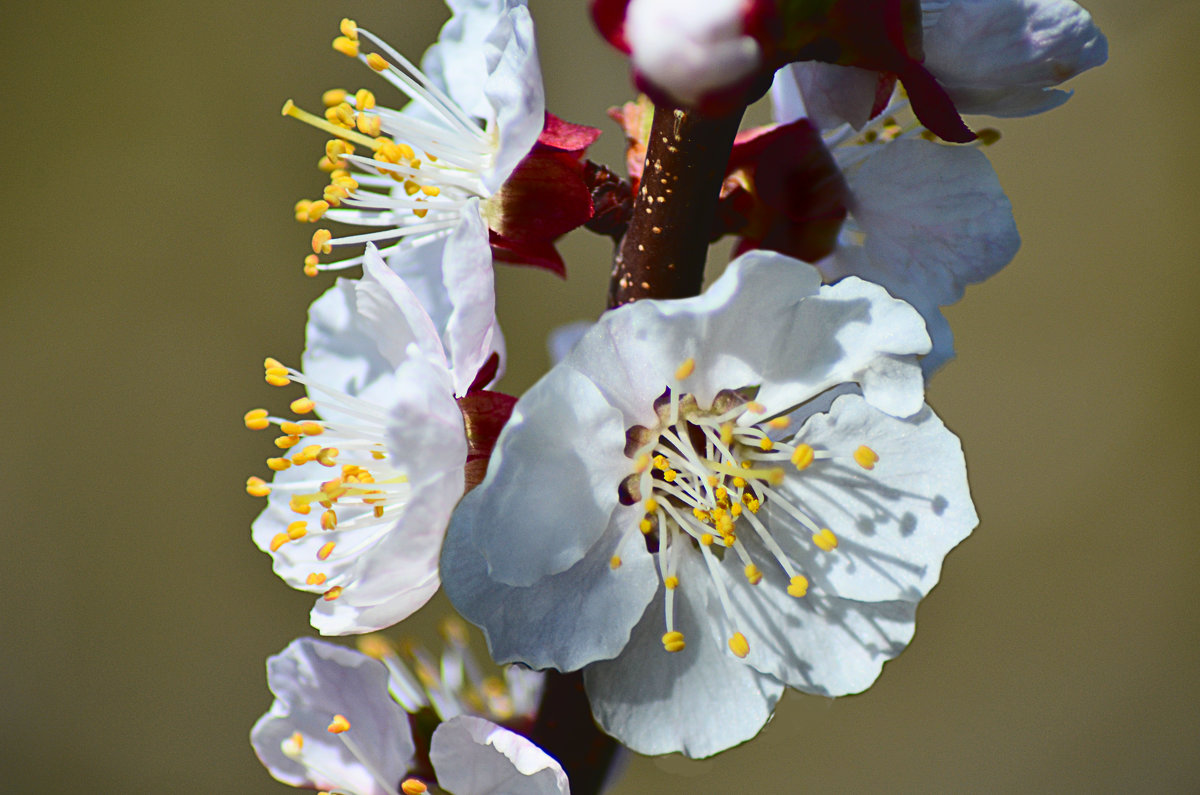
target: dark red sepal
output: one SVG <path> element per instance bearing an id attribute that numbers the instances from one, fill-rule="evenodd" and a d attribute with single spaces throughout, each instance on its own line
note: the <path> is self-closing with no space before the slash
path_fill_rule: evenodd
<path id="1" fill-rule="evenodd" d="M 456 401 L 463 416 L 468 448 L 466 463 L 466 490 L 470 490 L 481 482 L 498 436 L 510 417 L 517 398 L 500 392 L 485 390 L 472 390 Z"/>
<path id="2" fill-rule="evenodd" d="M 591 0 L 590 9 L 593 21 L 601 35 L 615 48 L 627 55 L 631 51 L 625 36 L 625 21 L 627 10 L 630 0 Z"/>
<path id="3" fill-rule="evenodd" d="M 752 248 L 767 248 L 810 262 L 818 261 L 832 252 L 850 203 L 850 192 L 837 163 L 823 143 L 819 131 L 805 118 L 791 123 L 753 129 L 740 134 L 735 141 L 718 216 L 723 223 L 721 232 L 741 235 L 737 253 Z"/>
<path id="4" fill-rule="evenodd" d="M 479 369 L 472 383 L 468 388 L 467 393 L 483 390 L 486 386 L 494 380 L 499 370 L 500 358 L 499 353 L 493 352 Z"/>
<path id="5" fill-rule="evenodd" d="M 565 121 L 546 111 L 543 130 L 538 139 L 537 144 L 564 152 L 574 153 L 581 157 L 584 151 L 601 136 L 601 129 Z"/>

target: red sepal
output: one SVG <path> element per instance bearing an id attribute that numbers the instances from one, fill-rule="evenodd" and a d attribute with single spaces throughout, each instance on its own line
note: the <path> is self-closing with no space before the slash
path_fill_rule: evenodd
<path id="1" fill-rule="evenodd" d="M 626 54 L 631 52 L 624 30 L 627 10 L 630 0 L 591 0 L 590 9 L 593 21 L 600 33 L 613 47 Z"/>
<path id="2" fill-rule="evenodd" d="M 483 390 L 486 386 L 494 380 L 499 370 L 500 358 L 498 353 L 493 352 L 479 369 L 472 383 L 468 388 L 467 393 Z"/>
<path id="3" fill-rule="evenodd" d="M 804 118 L 791 123 L 753 129 L 739 135 L 734 144 L 719 211 L 723 227 L 720 232 L 741 235 L 737 253 L 752 248 L 767 248 L 810 262 L 818 261 L 833 251 L 850 202 L 849 189 L 841 172 L 815 127 Z"/>
<path id="4" fill-rule="evenodd" d="M 498 436 L 510 417 L 517 398 L 500 392 L 484 390 L 475 390 L 456 400 L 464 419 L 468 449 L 466 464 L 466 491 L 470 490 L 481 482 Z"/>

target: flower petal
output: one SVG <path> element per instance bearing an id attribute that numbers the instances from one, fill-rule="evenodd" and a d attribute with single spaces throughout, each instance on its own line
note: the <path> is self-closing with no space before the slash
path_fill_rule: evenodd
<path id="1" fill-rule="evenodd" d="M 776 73 L 771 90 L 775 120 L 779 122 L 790 122 L 803 117 L 809 118 L 819 129 L 828 130 L 847 123 L 856 129 L 861 129 L 871 117 L 881 74 L 863 68 L 808 61 L 789 64 Z"/>
<path id="2" fill-rule="evenodd" d="M 484 44 L 484 49 L 488 70 L 485 94 L 494 111 L 495 131 L 498 137 L 498 146 L 492 169 L 483 175 L 484 186 L 495 193 L 537 141 L 545 121 L 545 98 L 532 21 L 527 8 L 517 4 L 500 18 Z"/>
<path id="3" fill-rule="evenodd" d="M 495 308 L 494 274 L 487 226 L 480 213 L 478 199 L 471 199 L 463 210 L 461 222 L 454 230 L 446 244 L 443 269 L 443 282 L 452 310 L 447 320 L 444 341 L 454 375 L 454 394 L 464 396 L 482 365 L 495 349 L 494 342 L 498 329 Z"/>
<path id="4" fill-rule="evenodd" d="M 513 587 L 489 578 L 484 558 L 472 544 L 474 531 L 492 516 L 479 488 L 465 496 L 454 513 L 442 553 L 442 575 L 447 595 L 461 614 L 484 630 L 492 657 L 499 662 L 516 661 L 537 669 L 551 667 L 565 671 L 575 670 L 588 663 L 616 656 L 627 643 L 631 629 L 638 622 L 659 584 L 655 566 L 640 534 L 627 532 L 635 520 L 633 508 L 617 508 L 604 534 L 579 562 L 564 572 L 541 579 L 529 587 Z M 622 561 L 616 569 L 611 566 L 614 554 Z"/>
<path id="5" fill-rule="evenodd" d="M 484 719 L 470 716 L 458 716 L 439 725 L 432 735 L 430 756 L 440 787 L 457 795 L 569 795 L 570 790 L 566 774 L 559 763 L 526 738 Z"/>
<path id="6" fill-rule="evenodd" d="M 686 648 L 675 653 L 665 651 L 661 638 L 664 632 L 663 592 L 661 588 L 632 634 L 628 645 L 617 659 L 595 663 L 584 669 L 584 681 L 596 720 L 604 730 L 639 754 L 682 753 L 693 758 L 707 757 L 752 738 L 764 727 L 783 691 L 783 684 L 734 658 L 713 637 L 706 604 L 708 574 L 698 555 L 681 555 L 678 573 L 680 581 L 674 601 L 675 628 L 685 636 Z"/>
<path id="7" fill-rule="evenodd" d="M 307 637 L 292 642 L 285 650 L 267 661 L 268 684 L 277 698 L 270 710 L 256 723 L 250 739 L 259 758 L 275 778 L 290 785 L 318 789 L 343 789 L 366 795 L 387 795 L 407 770 L 415 752 L 406 713 L 388 695 L 388 673 L 381 663 L 357 652 Z M 335 715 L 343 715 L 351 726 L 344 734 L 362 753 L 359 759 L 339 736 L 326 730 Z M 298 732 L 304 741 L 293 745 L 294 754 L 286 753 L 283 746 Z"/>

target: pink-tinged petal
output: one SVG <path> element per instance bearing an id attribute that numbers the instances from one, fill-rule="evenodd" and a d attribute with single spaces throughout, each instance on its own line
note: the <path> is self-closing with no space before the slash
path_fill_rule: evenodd
<path id="1" fill-rule="evenodd" d="M 570 789 L 566 774 L 559 763 L 528 739 L 484 719 L 470 716 L 459 716 L 439 725 L 432 735 L 430 756 L 440 787 L 458 795 L 569 795 Z"/>
<path id="2" fill-rule="evenodd" d="M 465 394 L 480 368 L 493 352 L 493 339 L 498 331 L 495 310 L 494 275 L 487 227 L 480 213 L 478 199 L 473 199 L 463 208 L 462 219 L 447 241 L 443 267 L 443 283 L 452 307 L 443 339 L 454 378 L 454 392 L 458 395 Z"/>
<path id="3" fill-rule="evenodd" d="M 575 153 L 580 156 L 593 143 L 600 137 L 602 131 L 597 128 L 565 121 L 546 111 L 544 127 L 538 139 L 538 144 L 565 152 Z"/>

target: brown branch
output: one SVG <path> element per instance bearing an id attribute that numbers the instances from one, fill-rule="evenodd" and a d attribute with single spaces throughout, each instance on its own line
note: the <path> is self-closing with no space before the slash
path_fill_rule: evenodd
<path id="1" fill-rule="evenodd" d="M 642 178 L 635 200 L 628 231 L 617 249 L 610 284 L 608 304 L 611 308 L 643 298 L 678 298 L 698 295 L 702 287 L 704 266 L 721 185 L 742 113 L 710 118 L 695 111 L 656 104 Z"/>
<path id="2" fill-rule="evenodd" d="M 584 686 L 581 672 L 563 674 L 549 669 L 546 673 L 545 685 L 534 726 L 528 737 L 561 763 L 568 776 L 573 795 L 593 795 L 599 793 L 608 773 L 617 750 L 617 742 L 601 731 L 594 721 Z"/>

